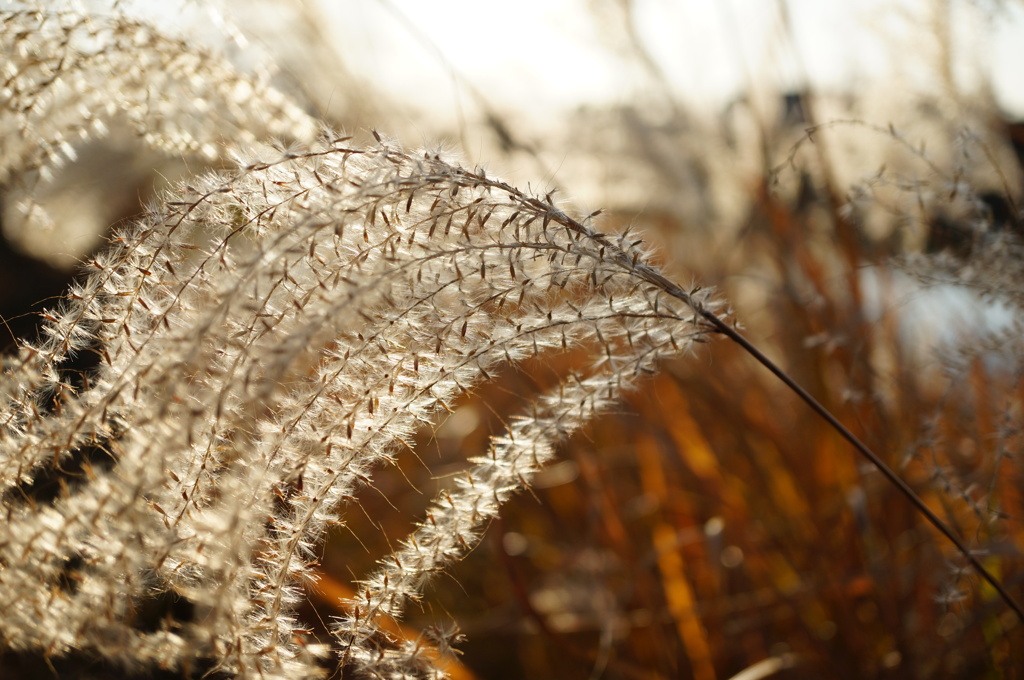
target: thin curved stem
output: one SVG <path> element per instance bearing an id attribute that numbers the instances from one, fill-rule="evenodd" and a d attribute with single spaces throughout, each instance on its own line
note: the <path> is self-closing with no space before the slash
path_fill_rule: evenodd
<path id="1" fill-rule="evenodd" d="M 502 189 L 571 230 L 592 240 L 615 253 L 623 267 L 635 275 L 685 303 L 711 325 L 712 329 L 731 339 L 778 378 L 882 473 L 884 477 L 898 489 L 932 525 L 950 541 L 982 578 L 994 588 L 1004 602 L 1024 621 L 1024 609 L 1009 593 L 999 580 L 984 567 L 980 561 L 940 518 L 924 503 L 923 499 L 876 454 L 844 425 L 824 406 L 754 345 L 694 297 L 694 291 L 687 291 L 652 267 L 629 256 L 603 234 L 596 233 L 556 208 L 547 201 L 529 197 L 505 183 L 489 180 L 484 176 L 463 171 L 463 175 L 476 182 L 488 184 Z"/>
<path id="2" fill-rule="evenodd" d="M 695 310 L 719 332 L 737 344 L 778 378 L 882 473 L 884 477 L 896 487 L 936 529 L 950 541 L 984 580 L 994 588 L 1002 599 L 1024 623 L 1024 609 L 1010 594 L 996 577 L 986 569 L 980 561 L 909 485 L 875 453 L 834 416 L 831 412 L 747 339 L 711 311 L 696 305 Z"/>

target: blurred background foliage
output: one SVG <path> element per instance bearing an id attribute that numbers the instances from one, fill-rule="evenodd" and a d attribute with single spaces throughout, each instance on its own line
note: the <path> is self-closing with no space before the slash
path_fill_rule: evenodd
<path id="1" fill-rule="evenodd" d="M 672 73 L 714 66 L 673 64 L 642 29 L 652 16 L 693 17 L 679 28 L 681 39 L 701 33 L 707 3 L 603 0 L 573 3 L 555 33 L 535 18 L 461 8 L 469 62 L 452 62 L 451 49 L 398 2 L 260 3 L 185 6 L 169 28 L 224 51 L 244 69 L 272 69 L 276 84 L 333 124 L 360 136 L 375 129 L 411 144 L 443 142 L 476 164 L 544 194 L 556 188 L 585 214 L 601 206 L 606 232 L 632 227 L 657 244 L 666 270 L 681 282 L 716 286 L 746 333 L 887 460 L 966 541 L 1018 599 L 1024 598 L 1024 505 L 1021 462 L 1024 284 L 1021 200 L 1024 130 L 963 41 L 969 27 L 977 45 L 1013 19 L 1020 28 L 1022 3 L 940 0 L 863 5 L 870 20 L 855 29 L 873 34 L 889 52 L 861 56 L 882 64 L 846 82 L 816 83 L 794 27 L 820 41 L 841 40 L 837 27 L 807 23 L 797 2 L 720 3 L 732 35 L 714 49 L 736 55 L 736 86 L 724 95 L 690 96 Z M 738 347 L 720 341 L 648 381 L 619 411 L 596 422 L 504 510 L 474 553 L 432 585 L 429 596 L 394 632 L 459 648 L 446 663 L 458 678 L 1014 678 L 1024 676 L 1024 627 L 894 489 Z M 4 187 L 0 285 L 5 347 L 33 334 L 40 311 L 57 297 L 112 224 L 129 219 L 177 178 L 203 168 L 199 160 L 158 157 L 117 135 L 79 150 L 43 193 L 55 231 L 36 234 L 18 221 L 16 186 Z M 397 467 L 374 477 L 377 492 L 325 543 L 320 583 L 310 585 L 304 620 L 325 630 L 338 602 L 390 543 L 403 537 L 456 462 L 482 454 L 505 418 L 574 363 L 570 353 L 511 367 L 418 437 Z M 538 24 L 517 43 L 494 45 L 508 56 L 543 51 L 558 36 L 585 41 L 596 62 L 549 63 L 561 78 L 595 79 L 591 69 L 613 68 L 629 86 L 614 96 L 554 104 L 506 90 L 506 73 L 472 49 L 504 20 Z M 384 75 L 408 65 L 407 43 L 416 45 L 443 85 L 389 84 Z M 751 55 L 745 22 L 770 17 L 764 51 Z M 392 23 L 374 39 L 373 22 L 382 15 Z"/>

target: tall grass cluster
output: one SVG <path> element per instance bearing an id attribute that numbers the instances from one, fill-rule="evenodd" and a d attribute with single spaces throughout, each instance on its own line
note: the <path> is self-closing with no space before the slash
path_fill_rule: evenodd
<path id="1" fill-rule="evenodd" d="M 789 121 L 752 95 L 714 136 L 676 105 L 669 125 L 632 107 L 577 114 L 574 150 L 626 186 L 603 215 L 555 200 L 559 193 L 526 191 L 439 150 L 410 151 L 376 131 L 342 134 L 365 121 L 319 120 L 301 82 L 233 63 L 226 54 L 125 14 L 117 2 L 101 13 L 25 2 L 0 14 L 0 180 L 4 237 L 0 309 L 19 336 L 0 363 L 0 674 L 67 678 L 548 677 L 1019 677 L 1024 624 L 976 570 L 979 565 L 1021 600 L 1024 503 L 1021 493 L 1021 171 L 1012 128 L 951 91 L 929 103 L 929 145 L 888 121 L 821 119 L 831 101 L 810 92 L 792 98 Z M 883 476 L 725 334 L 736 323 L 898 473 L 971 552 L 975 567 Z M 511 157 L 546 166 L 545 145 L 518 138 L 495 110 L 483 110 L 483 127 Z M 89 204 L 95 220 L 118 221 L 101 247 L 64 245 Z M 61 251 L 81 261 L 61 295 L 30 307 L 25 289 L 60 279 Z M 666 244 L 659 256 L 635 234 L 638 226 Z M 118 178 L 114 187 L 81 182 L 83 175 Z M 153 198 L 138 210 L 124 194 Z"/>

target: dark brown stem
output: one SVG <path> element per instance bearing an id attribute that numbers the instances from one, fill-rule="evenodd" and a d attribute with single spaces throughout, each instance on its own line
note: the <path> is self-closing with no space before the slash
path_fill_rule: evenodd
<path id="1" fill-rule="evenodd" d="M 511 195 L 573 231 L 594 241 L 613 252 L 626 270 L 685 303 L 706 321 L 714 330 L 731 339 L 778 378 L 879 470 L 887 480 L 895 486 L 935 528 L 949 540 L 983 579 L 993 587 L 1002 599 L 1024 623 L 1024 609 L 1009 593 L 996 577 L 990 573 L 953 532 L 924 502 L 918 494 L 865 444 L 861 441 L 824 406 L 754 345 L 694 297 L 693 293 L 685 290 L 652 267 L 629 256 L 602 234 L 595 233 L 581 223 L 569 217 L 546 201 L 530 197 L 504 183 L 491 181 L 483 176 L 462 171 L 465 176 L 480 184 L 488 184 L 507 191 Z"/>
<path id="2" fill-rule="evenodd" d="M 933 526 L 954 544 L 957 549 L 978 573 L 983 578 L 995 589 L 1002 599 L 1024 623 L 1024 608 L 1014 599 L 997 578 L 986 569 L 980 561 L 952 531 L 925 503 L 922 498 L 875 453 L 846 427 L 825 407 L 762 352 L 736 330 L 712 312 L 698 305 L 694 309 L 719 332 L 738 344 L 749 354 L 778 378 L 845 439 L 863 456 L 869 460 L 918 510 Z"/>

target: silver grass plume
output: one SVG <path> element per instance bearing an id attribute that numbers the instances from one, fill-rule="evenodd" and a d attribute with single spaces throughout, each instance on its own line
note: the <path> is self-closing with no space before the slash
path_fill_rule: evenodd
<path id="1" fill-rule="evenodd" d="M 363 148 L 333 134 L 277 151 L 254 140 L 303 118 L 291 105 L 233 112 L 193 130 L 173 101 L 163 100 L 160 118 L 175 129 L 157 127 L 151 142 L 180 152 L 201 150 L 223 133 L 238 169 L 193 178 L 134 225 L 114 233 L 112 247 L 85 264 L 89 273 L 47 317 L 42 338 L 4 359 L 0 376 L 0 481 L 4 512 L 0 537 L 0 637 L 5 648 L 57 657 L 81 650 L 128 670 L 196 668 L 236 678 L 305 678 L 334 663 L 371 678 L 440 675 L 425 647 L 400 641 L 382 646 L 380 623 L 419 597 L 428 578 L 465 554 L 504 501 L 554 455 L 555 446 L 609 406 L 662 359 L 686 352 L 709 328 L 701 313 L 710 302 L 673 286 L 652 267 L 638 240 L 601 234 L 552 203 L 428 153 L 410 154 L 385 141 Z M 361 583 L 327 646 L 309 638 L 294 613 L 319 540 L 372 483 L 374 473 L 400 455 L 419 427 L 433 423 L 458 396 L 525 358 L 571 350 L 586 353 L 590 361 L 521 414 L 509 414 L 508 427 L 435 501 L 412 533 Z M 77 82 L 64 59 L 39 76 L 31 59 L 7 71 L 0 125 L 5 142 L 4 175 L 48 167 L 67 141 L 99 130 L 90 105 L 74 105 L 103 82 Z M 67 30 L 94 30 L 92 21 L 30 14 L 7 15 L 0 35 L 7 46 L 38 39 L 38 52 L 68 50 Z M 185 46 L 133 27 L 147 37 L 112 41 L 111 53 L 172 62 Z M 146 600 L 163 594 L 188 602 L 195 616 L 140 628 L 135 613 Z M 148 138 L 152 103 L 139 80 L 110 82 L 106 97 L 128 90 L 145 110 L 102 111 L 96 120 L 127 115 Z M 212 78 L 206 65 L 179 54 L 203 96 L 226 98 L 232 76 Z M 98 369 L 76 381 L 63 366 L 85 352 L 98 355 Z M 50 33 L 22 34 L 30 22 L 55 22 Z M 114 37 L 127 29 L 122 19 L 110 19 Z M 82 474 L 64 478 L 59 471 L 75 464 Z M 266 125 L 254 136 L 248 125 L 259 117 Z M 57 477 L 58 490 L 41 491 Z M 267 93 L 254 106 L 278 99 Z"/>
<path id="2" fill-rule="evenodd" d="M 103 17 L 68 11 L 21 10 L 0 13 L 0 106 L 0 183 L 23 189 L 16 209 L 40 228 L 50 226 L 50 217 L 35 198 L 63 163 L 76 158 L 76 145 L 110 135 L 112 127 L 130 133 L 155 151 L 208 162 L 222 161 L 225 147 L 270 139 L 310 142 L 315 138 L 319 126 L 299 106 L 269 85 L 267 74 L 241 74 L 223 56 L 162 34 L 157 28 L 120 16 Z"/>

